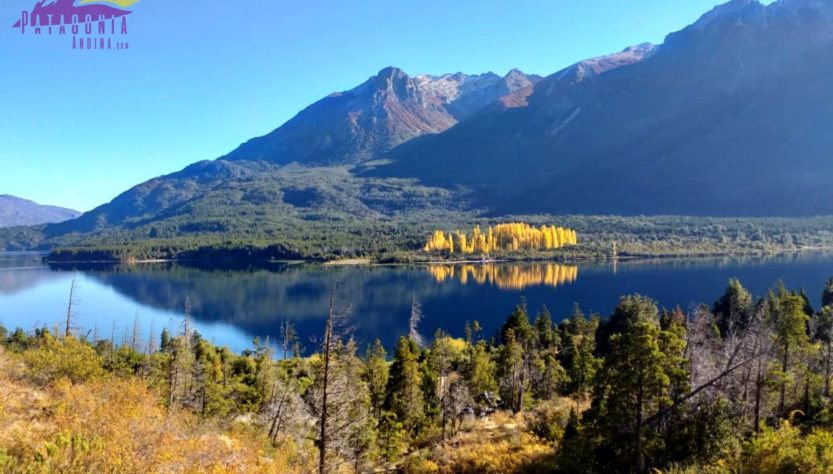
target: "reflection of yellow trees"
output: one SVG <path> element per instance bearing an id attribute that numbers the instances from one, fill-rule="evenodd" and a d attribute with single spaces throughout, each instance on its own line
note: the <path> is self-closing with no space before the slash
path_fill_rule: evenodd
<path id="1" fill-rule="evenodd" d="M 446 233 L 440 230 L 435 231 L 426 244 L 424 250 L 428 252 L 435 251 L 468 254 L 487 254 L 499 250 L 549 250 L 577 244 L 577 235 L 575 230 L 545 225 L 536 227 L 523 223 L 506 223 L 488 227 L 484 233 L 479 226 L 475 226 L 470 234 L 458 231 Z"/>
<path id="2" fill-rule="evenodd" d="M 465 285 L 470 279 L 479 284 L 491 284 L 503 289 L 523 289 L 530 286 L 543 285 L 555 287 L 574 282 L 578 276 L 578 266 L 544 263 L 546 264 L 517 265 L 474 264 L 470 265 L 432 265 L 428 267 L 433 277 L 440 283 L 451 278 L 456 278 Z"/>

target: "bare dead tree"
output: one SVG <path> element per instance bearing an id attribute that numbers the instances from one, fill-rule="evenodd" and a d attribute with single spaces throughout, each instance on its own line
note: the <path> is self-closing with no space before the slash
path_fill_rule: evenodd
<path id="1" fill-rule="evenodd" d="M 140 377 L 144 379 L 144 378 L 148 377 L 151 371 L 151 357 L 156 351 L 154 336 L 154 323 L 153 319 L 151 319 L 147 342 L 145 346 L 145 357 L 142 364 L 141 368 Z"/>
<path id="2" fill-rule="evenodd" d="M 138 347 L 140 336 L 139 323 L 138 312 L 134 315 L 134 319 L 131 337 L 130 348 L 134 351 L 136 351 Z"/>
<path id="3" fill-rule="evenodd" d="M 77 304 L 76 285 L 76 278 L 73 278 L 71 284 L 66 314 L 65 325 L 64 337 L 67 337 L 71 335 L 72 327 L 73 322 L 76 315 L 74 309 Z"/>
<path id="4" fill-rule="evenodd" d="M 724 333 L 718 331 L 715 317 L 702 305 L 689 314 L 687 325 L 687 339 L 685 354 L 690 363 L 691 383 L 692 389 L 677 400 L 675 404 L 687 403 L 706 406 L 714 404 L 720 397 L 728 401 L 734 412 L 733 418 L 743 425 L 758 427 L 761 413 L 769 361 L 771 354 L 771 337 L 764 309 L 760 308 L 750 315 L 745 315 L 743 319 L 727 316 Z"/>
<path id="5" fill-rule="evenodd" d="M 291 378 L 285 380 L 276 380 L 273 390 L 272 400 L 268 407 L 268 411 L 271 419 L 269 431 L 269 436 L 273 441 L 277 441 L 278 436 L 283 432 L 289 420 L 300 417 L 298 416 L 299 408 L 303 406 L 303 402 L 298 395 L 296 385 L 293 379 Z"/>
<path id="6" fill-rule="evenodd" d="M 469 389 L 468 385 L 463 377 L 458 372 L 451 372 L 448 377 L 448 387 L 441 401 L 443 422 L 443 440 L 446 440 L 446 423 L 450 421 L 450 436 L 456 435 L 462 421 L 461 416 L 466 408 L 472 406 L 474 402 Z"/>
<path id="7" fill-rule="evenodd" d="M 324 335 L 324 355 L 323 376 L 322 399 L 319 423 L 320 429 L 318 444 L 319 450 L 319 474 L 326 474 L 326 454 L 327 432 L 326 427 L 328 420 L 328 403 L 329 376 L 333 335 L 333 331 L 335 312 L 335 306 L 336 284 L 334 284 L 332 289 L 327 320 Z"/>
<path id="8" fill-rule="evenodd" d="M 297 341 L 298 336 L 295 327 L 288 319 L 284 319 L 281 325 L 281 331 L 282 345 L 283 359 L 286 359 L 291 350 L 294 356 L 299 356 L 293 346 Z"/>
<path id="9" fill-rule="evenodd" d="M 146 355 L 150 356 L 151 355 L 156 352 L 156 346 L 154 332 L 155 334 L 155 323 L 153 319 L 151 319 L 148 339 L 146 351 Z"/>
<path id="10" fill-rule="evenodd" d="M 310 395 L 310 406 L 315 415 L 318 426 L 318 435 L 316 441 L 318 449 L 318 470 L 320 474 L 332 471 L 340 464 L 355 458 L 357 436 L 364 431 L 357 427 L 367 425 L 370 419 L 369 392 L 360 377 L 363 365 L 355 354 L 355 344 L 349 336 L 354 328 L 349 325 L 350 308 L 347 304 L 337 298 L 338 282 L 332 288 L 322 350 L 322 363 L 318 380 Z"/>
<path id="11" fill-rule="evenodd" d="M 179 403 L 187 405 L 191 403 L 191 372 L 193 354 L 191 348 L 191 342 L 192 336 L 190 319 L 192 309 L 190 297 L 186 297 L 184 307 L 184 317 L 180 325 L 181 329 L 179 336 L 174 338 L 170 341 L 167 379 L 169 391 L 168 396 L 168 406 L 171 410 Z"/>
<path id="12" fill-rule="evenodd" d="M 176 400 L 176 388 L 178 381 L 178 376 L 179 374 L 177 360 L 179 349 L 175 340 L 172 340 L 168 348 L 169 352 L 168 357 L 168 372 L 167 376 L 168 394 L 168 409 L 173 410 Z"/>
<path id="13" fill-rule="evenodd" d="M 116 322 L 115 320 L 112 322 L 111 333 L 109 351 L 109 356 L 111 360 L 114 355 L 115 345 L 115 340 Z"/>

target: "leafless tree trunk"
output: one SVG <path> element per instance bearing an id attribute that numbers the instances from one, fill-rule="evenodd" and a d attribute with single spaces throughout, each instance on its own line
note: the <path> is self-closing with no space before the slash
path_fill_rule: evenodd
<path id="1" fill-rule="evenodd" d="M 325 474 L 326 472 L 327 427 L 329 383 L 330 358 L 331 354 L 333 330 L 333 323 L 335 304 L 336 285 L 334 283 L 331 295 L 328 316 L 325 329 L 324 340 L 324 355 L 323 376 L 322 399 L 319 423 L 320 423 L 319 444 L 319 474 Z"/>
<path id="2" fill-rule="evenodd" d="M 281 398 L 276 408 L 269 431 L 269 437 L 274 441 L 275 441 L 282 428 L 283 424 L 285 409 L 289 399 L 291 388 L 291 384 L 286 384 L 282 393 Z"/>
<path id="3" fill-rule="evenodd" d="M 77 302 L 75 293 L 76 291 L 76 280 L 74 277 L 71 283 L 70 291 L 67 308 L 65 326 L 65 331 L 64 336 L 67 337 L 71 334 L 73 320 L 75 315 L 74 314 L 74 309 L 73 309 Z"/>
<path id="4" fill-rule="evenodd" d="M 169 410 L 173 410 L 176 399 L 176 387 L 178 384 L 178 371 L 177 354 L 178 350 L 176 343 L 172 343 L 171 348 L 171 352 L 169 356 L 168 379 L 169 395 L 168 406 Z"/>
<path id="5" fill-rule="evenodd" d="M 109 350 L 109 357 L 112 359 L 114 355 L 115 347 L 115 337 L 116 323 L 117 322 L 113 321 L 111 329 L 110 345 Z"/>
<path id="6" fill-rule="evenodd" d="M 132 330 L 130 347 L 134 351 L 136 351 L 138 347 L 140 336 L 139 324 L 138 317 L 138 312 L 134 317 L 134 321 Z"/>
<path id="7" fill-rule="evenodd" d="M 291 346 L 296 339 L 297 338 L 297 334 L 293 325 L 286 318 L 281 326 L 281 334 L 283 342 L 282 346 L 283 357 L 281 358 L 286 359 L 289 354 Z"/>

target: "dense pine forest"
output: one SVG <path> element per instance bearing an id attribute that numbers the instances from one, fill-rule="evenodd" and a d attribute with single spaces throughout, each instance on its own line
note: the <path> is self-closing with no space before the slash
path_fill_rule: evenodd
<path id="1" fill-rule="evenodd" d="M 830 402 L 833 361 L 833 278 L 818 301 L 778 284 L 764 296 L 756 299 L 734 278 L 713 304 L 683 309 L 660 309 L 652 299 L 639 295 L 623 296 L 611 315 L 585 315 L 578 306 L 559 324 L 545 306 L 532 312 L 522 299 L 496 334 L 484 334 L 476 320 L 466 325 L 465 337 L 455 338 L 439 330 L 428 345 L 418 337 L 402 337 L 394 347 L 356 342 L 349 329 L 357 323 L 333 290 L 328 318 L 318 340 L 307 350 L 289 322 L 281 326 L 282 341 L 254 341 L 253 349 L 237 354 L 206 341 L 185 322 L 179 328 L 165 328 L 158 337 L 143 341 L 138 330 L 120 335 L 78 331 L 71 307 L 62 326 L 32 332 L 0 330 L 0 379 L 4 388 L 0 402 L 0 467 L 5 472 L 385 472 L 430 473 L 529 472 L 598 473 L 606 472 L 729 473 L 830 472 L 833 468 L 833 425 Z M 414 301 L 414 318 L 419 320 L 421 308 Z"/>

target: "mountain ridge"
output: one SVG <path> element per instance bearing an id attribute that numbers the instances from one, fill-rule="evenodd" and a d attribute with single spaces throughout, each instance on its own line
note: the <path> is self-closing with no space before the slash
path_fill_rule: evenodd
<path id="1" fill-rule="evenodd" d="M 353 164 L 369 160 L 415 137 L 442 132 L 487 104 L 507 94 L 540 80 L 540 76 L 528 75 L 515 70 L 503 77 L 490 73 L 472 75 L 457 73 L 437 76 L 425 75 L 410 76 L 400 69 L 392 66 L 384 68 L 361 84 L 349 90 L 332 94 L 310 105 L 271 133 L 248 141 L 221 158 L 227 160 L 260 160 L 283 164 L 294 162 L 315 165 Z"/>
<path id="2" fill-rule="evenodd" d="M 25 199 L 7 194 L 0 194 L 0 228 L 22 226 L 27 226 L 60 222 L 72 219 L 81 215 L 81 213 L 74 210 L 56 206 L 42 205 L 30 200 Z"/>

